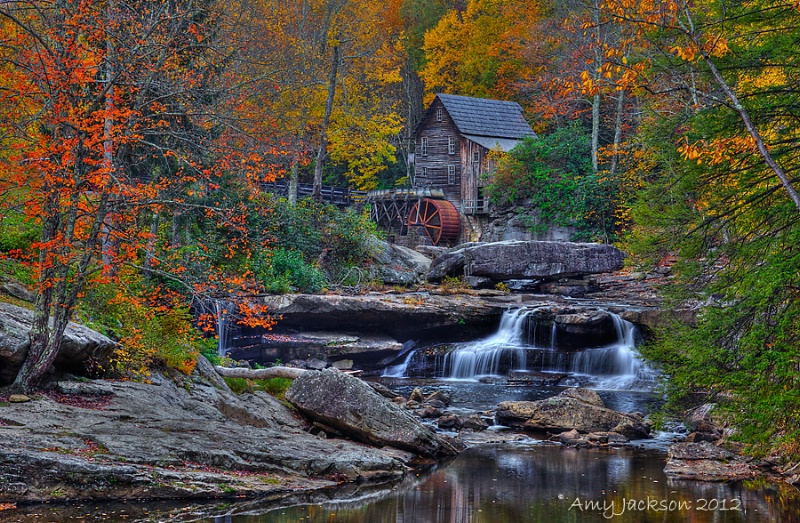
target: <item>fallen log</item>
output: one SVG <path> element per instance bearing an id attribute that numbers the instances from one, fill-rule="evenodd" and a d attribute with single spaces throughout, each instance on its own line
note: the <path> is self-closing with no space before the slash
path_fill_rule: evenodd
<path id="1" fill-rule="evenodd" d="M 279 366 L 260 369 L 236 368 L 231 368 L 215 366 L 215 369 L 218 374 L 224 377 L 250 379 L 260 379 L 279 378 L 296 379 L 302 374 L 309 371 L 303 369 Z"/>

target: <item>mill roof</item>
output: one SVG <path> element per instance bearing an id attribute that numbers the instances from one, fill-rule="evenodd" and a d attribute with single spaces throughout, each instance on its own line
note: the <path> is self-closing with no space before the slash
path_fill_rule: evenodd
<path id="1" fill-rule="evenodd" d="M 436 96 L 442 103 L 461 134 L 482 137 L 491 137 L 517 140 L 527 136 L 537 136 L 524 118 L 521 106 L 516 102 L 477 98 L 446 94 L 437 94 Z"/>

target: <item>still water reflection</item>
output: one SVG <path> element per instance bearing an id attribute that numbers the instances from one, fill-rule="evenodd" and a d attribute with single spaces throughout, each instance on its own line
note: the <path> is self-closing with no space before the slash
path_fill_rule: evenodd
<path id="1" fill-rule="evenodd" d="M 758 522 L 800 523 L 800 497 L 797 490 L 787 486 L 779 488 L 763 484 L 682 482 L 669 480 L 663 474 L 664 450 L 622 449 L 571 449 L 543 442 L 477 446 L 466 451 L 450 463 L 431 470 L 411 474 L 404 483 L 380 488 L 351 485 L 344 490 L 326 491 L 273 501 L 240 501 L 105 504 L 22 506 L 17 510 L 0 512 L 0 523 L 135 522 L 270 523 L 459 523 L 664 522 L 731 523 Z"/>
<path id="2" fill-rule="evenodd" d="M 669 480 L 663 475 L 664 455 L 641 450 L 573 449 L 545 444 L 534 444 L 526 446 L 493 445 L 469 449 L 450 464 L 422 477 L 415 477 L 396 488 L 359 501 L 331 502 L 278 508 L 260 515 L 224 516 L 203 521 L 209 523 L 300 523 L 473 523 L 598 522 L 603 521 L 634 522 L 800 522 L 800 498 L 771 488 L 719 483 L 679 482 Z"/>

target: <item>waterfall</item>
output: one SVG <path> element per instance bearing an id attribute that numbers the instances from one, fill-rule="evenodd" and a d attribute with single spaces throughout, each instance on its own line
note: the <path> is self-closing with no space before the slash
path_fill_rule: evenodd
<path id="1" fill-rule="evenodd" d="M 537 372 L 567 374 L 570 383 L 605 390 L 651 389 L 657 373 L 642 362 L 635 347 L 636 327 L 615 313 L 608 312 L 615 334 L 615 340 L 607 346 L 577 350 L 560 350 L 556 348 L 557 334 L 557 325 L 553 323 L 548 333 L 544 330 L 537 335 L 537 322 L 533 316 L 537 308 L 520 308 L 504 311 L 498 331 L 488 338 L 460 345 L 454 350 L 445 355 L 441 364 L 437 360 L 434 375 L 455 379 L 476 379 L 481 376 L 507 374 L 511 372 Z M 410 350 L 401 361 L 387 367 L 382 374 L 386 377 L 408 377 L 408 368 L 414 358 L 426 358 L 424 351 Z"/>
<path id="2" fill-rule="evenodd" d="M 221 357 L 225 357 L 230 339 L 230 331 L 229 327 L 230 321 L 230 314 L 228 310 L 231 305 L 230 303 L 220 300 L 214 300 L 214 310 L 217 322 L 218 348 L 218 355 Z"/>
<path id="3" fill-rule="evenodd" d="M 474 378 L 481 375 L 494 375 L 499 373 L 501 365 L 516 370 L 527 370 L 527 361 L 528 339 L 523 339 L 529 332 L 527 328 L 528 318 L 532 311 L 528 309 L 518 309 L 511 311 L 506 311 L 503 316 L 497 333 L 490 338 L 467 344 L 448 354 L 445 358 L 445 369 L 449 369 L 449 378 Z"/>
<path id="4" fill-rule="evenodd" d="M 642 361 L 636 348 L 636 328 L 632 323 L 623 319 L 617 314 L 609 312 L 616 332 L 616 341 L 606 347 L 582 350 L 576 353 L 569 364 L 564 361 L 559 361 L 558 365 L 550 369 L 542 369 L 567 373 L 590 378 L 592 387 L 598 389 L 619 390 L 637 388 L 651 388 L 656 378 L 656 373 Z"/>
<path id="5" fill-rule="evenodd" d="M 403 362 L 398 364 L 386 367 L 383 372 L 382 377 L 392 377 L 399 378 L 406 377 L 408 365 L 410 364 L 416 352 L 416 349 L 410 349 Z"/>

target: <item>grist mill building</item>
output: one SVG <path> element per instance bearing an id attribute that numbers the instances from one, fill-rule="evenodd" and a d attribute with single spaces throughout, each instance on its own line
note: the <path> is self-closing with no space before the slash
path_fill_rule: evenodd
<path id="1" fill-rule="evenodd" d="M 492 151 L 508 152 L 524 138 L 537 136 L 524 118 L 521 107 L 515 102 L 485 99 L 445 94 L 437 94 L 423 116 L 415 131 L 414 176 L 413 187 L 409 189 L 371 192 L 367 200 L 372 204 L 373 217 L 380 225 L 392 229 L 399 227 L 401 236 L 412 230 L 423 231 L 432 245 L 449 245 L 474 240 L 488 220 L 488 202 L 485 192 L 489 174 L 494 168 Z"/>

